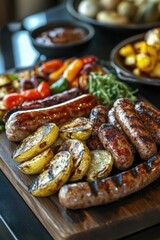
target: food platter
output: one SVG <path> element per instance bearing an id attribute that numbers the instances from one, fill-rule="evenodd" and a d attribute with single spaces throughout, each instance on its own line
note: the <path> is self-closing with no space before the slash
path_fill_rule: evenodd
<path id="1" fill-rule="evenodd" d="M 119 50 L 124 46 L 127 44 L 132 44 L 139 41 L 143 40 L 145 35 L 146 34 L 142 33 L 128 38 L 123 41 L 120 43 L 112 50 L 111 55 L 111 63 L 112 65 L 115 69 L 119 78 L 124 81 L 137 83 L 149 85 L 160 86 L 160 79 L 158 78 L 153 78 L 145 76 L 137 76 L 130 71 L 124 64 L 122 58 L 119 53 Z"/>
<path id="2" fill-rule="evenodd" d="M 87 209 L 71 210 L 64 207 L 60 204 L 57 193 L 49 197 L 42 197 L 44 198 L 35 197 L 28 192 L 28 186 L 30 186 L 33 181 L 34 177 L 22 173 L 18 168 L 18 163 L 12 159 L 13 153 L 18 144 L 9 141 L 6 136 L 6 132 L 0 135 L 0 167 L 10 181 L 37 217 L 55 240 L 64 239 L 80 239 L 87 238 L 98 239 L 96 238 L 106 239 L 106 236 L 112 239 L 123 237 L 159 223 L 160 199 L 159 190 L 160 192 L 159 179 L 144 189 L 121 200 L 112 203 L 97 207 L 92 207 Z M 130 222 L 129 226 L 126 230 L 126 225 Z"/>
<path id="3" fill-rule="evenodd" d="M 17 165 L 11 158 L 11 154 L 15 148 L 16 145 L 8 141 L 4 133 L 0 135 L 0 166 L 2 170 L 18 192 L 47 230 L 55 240 L 70 239 L 84 239 L 85 236 L 96 240 L 97 238 L 106 239 L 106 236 L 111 239 L 120 238 L 136 232 L 159 223 L 160 205 L 160 190 L 159 179 L 157 181 L 140 192 L 136 193 L 131 196 L 117 202 L 99 207 L 96 207 L 84 210 L 68 210 L 62 207 L 59 202 L 56 193 L 54 196 L 45 198 L 35 198 L 27 191 L 27 187 L 32 181 L 32 177 L 23 174 L 18 170 Z"/>
<path id="4" fill-rule="evenodd" d="M 81 21 L 91 24 L 96 27 L 101 28 L 104 30 L 108 30 L 121 32 L 130 31 L 135 32 L 139 31 L 143 31 L 159 26 L 160 23 L 158 22 L 142 24 L 141 23 L 137 24 L 125 24 L 121 25 L 121 26 L 117 24 L 113 24 L 107 23 L 99 22 L 95 19 L 87 17 L 79 13 L 78 13 L 77 9 L 79 4 L 81 0 L 69 0 L 66 2 L 66 6 L 68 11 L 71 15 L 72 16 L 78 20 Z"/>

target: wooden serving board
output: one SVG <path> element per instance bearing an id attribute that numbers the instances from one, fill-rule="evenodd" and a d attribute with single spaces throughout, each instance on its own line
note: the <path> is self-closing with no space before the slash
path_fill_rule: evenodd
<path id="1" fill-rule="evenodd" d="M 160 181 L 158 180 L 143 190 L 121 200 L 117 202 L 106 205 L 83 210 L 68 210 L 63 208 L 59 203 L 57 195 L 53 195 L 52 197 L 40 198 L 33 197 L 27 190 L 27 188 L 33 180 L 33 178 L 22 173 L 18 170 L 16 162 L 12 160 L 11 155 L 16 146 L 16 145 L 7 140 L 5 133 L 0 135 L 0 166 L 2 170 L 25 201 L 37 217 L 55 240 L 64 240 L 95 239 L 117 239 L 154 225 L 160 222 Z"/>

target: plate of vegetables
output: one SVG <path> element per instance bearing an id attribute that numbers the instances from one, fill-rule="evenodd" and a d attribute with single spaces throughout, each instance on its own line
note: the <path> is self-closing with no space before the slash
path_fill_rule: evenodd
<path id="1" fill-rule="evenodd" d="M 121 80 L 134 82 L 144 84 L 160 86 L 160 61 L 159 57 L 160 51 L 160 37 L 159 39 L 160 28 L 156 28 L 150 30 L 145 33 L 139 34 L 131 37 L 123 41 L 114 48 L 111 53 L 111 62 Z"/>

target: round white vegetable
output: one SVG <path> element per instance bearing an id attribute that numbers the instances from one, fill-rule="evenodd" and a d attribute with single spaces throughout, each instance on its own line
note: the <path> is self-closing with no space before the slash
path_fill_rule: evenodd
<path id="1" fill-rule="evenodd" d="M 81 1 L 78 7 L 78 11 L 79 13 L 88 17 L 92 18 L 96 17 L 97 12 L 99 11 L 99 7 L 98 3 L 95 2 L 97 1 L 82 0 L 84 1 Z"/>

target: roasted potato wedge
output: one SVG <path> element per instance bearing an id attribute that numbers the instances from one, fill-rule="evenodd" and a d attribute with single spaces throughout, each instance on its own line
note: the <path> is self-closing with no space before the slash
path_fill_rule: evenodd
<path id="1" fill-rule="evenodd" d="M 83 178 L 87 171 L 89 167 L 91 159 L 91 155 L 90 151 L 85 143 L 79 140 L 75 139 L 68 139 L 70 140 L 66 140 L 62 145 L 59 150 L 68 151 L 70 152 L 73 157 L 73 169 L 72 174 L 69 180 L 69 181 L 74 182 L 72 181 L 77 181 Z"/>
<path id="2" fill-rule="evenodd" d="M 58 151 L 58 150 L 64 141 L 65 140 L 63 140 L 59 137 L 58 137 L 51 147 L 53 152 L 53 153 L 57 153 Z"/>
<path id="3" fill-rule="evenodd" d="M 3 119 L 4 116 L 7 111 L 7 110 L 4 106 L 2 101 L 0 99 L 0 119 Z"/>
<path id="4" fill-rule="evenodd" d="M 95 150 L 91 151 L 91 160 L 89 168 L 87 172 L 86 171 L 85 179 L 88 181 L 93 181 L 97 179 L 101 179 L 107 177 L 110 173 L 112 169 L 113 163 L 114 161 L 110 153 L 106 150 Z"/>
<path id="5" fill-rule="evenodd" d="M 50 149 L 52 148 L 49 148 L 45 150 L 41 153 L 37 155 L 30 160 L 24 162 L 19 165 L 18 168 L 20 171 L 26 174 L 31 175 L 41 173 L 49 164 L 54 155 L 52 150 Z"/>
<path id="6" fill-rule="evenodd" d="M 90 136 L 92 132 L 92 124 L 90 120 L 86 118 L 82 117 L 81 117 L 74 119 L 64 124 L 59 128 L 60 134 L 60 138 L 64 139 L 76 139 L 84 141 L 88 139 Z"/>
<path id="7" fill-rule="evenodd" d="M 73 159 L 71 154 L 67 151 L 62 151 L 58 153 L 57 153 L 51 161 L 48 169 L 44 171 L 39 175 L 28 189 L 30 193 L 34 196 L 39 197 L 44 197 L 49 196 L 53 194 L 58 191 L 61 187 L 63 185 L 67 182 L 71 174 L 71 173 L 73 166 Z"/>
<path id="8" fill-rule="evenodd" d="M 39 128 L 32 134 L 25 138 L 15 150 L 12 155 L 12 157 L 15 161 L 19 162 L 23 162 L 28 160 L 32 158 L 43 151 L 51 146 L 56 140 L 58 138 L 59 132 L 57 125 L 53 123 L 47 123 Z"/>
<path id="9" fill-rule="evenodd" d="M 1 75 L 0 78 L 0 87 L 2 87 L 12 83 L 11 79 L 6 75 Z"/>

